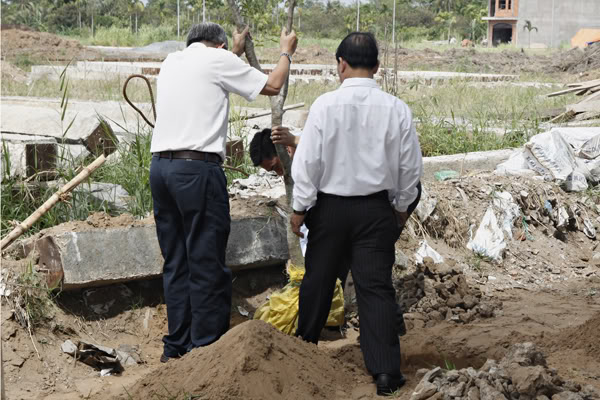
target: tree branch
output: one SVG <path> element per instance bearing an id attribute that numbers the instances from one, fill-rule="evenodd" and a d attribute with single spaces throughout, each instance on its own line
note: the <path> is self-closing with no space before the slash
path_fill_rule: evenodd
<path id="1" fill-rule="evenodd" d="M 245 39 L 245 54 L 249 64 L 256 69 L 263 72 L 259 62 L 255 54 L 254 48 L 254 44 L 251 38 L 247 36 Z M 227 0 L 228 3 L 232 11 L 233 16 L 238 32 L 240 32 L 246 27 L 241 16 L 240 11 L 235 1 L 236 0 Z"/>
<path id="2" fill-rule="evenodd" d="M 291 214 L 292 209 L 293 195 L 293 187 L 294 183 L 291 174 L 291 160 L 284 145 L 276 145 L 276 151 L 282 163 L 284 172 L 284 180 L 288 205 L 288 210 Z M 271 97 L 272 120 L 271 123 L 272 127 L 277 126 L 281 126 L 283 122 L 284 106 L 288 91 L 289 74 L 278 96 Z M 298 239 L 295 234 L 291 231 L 291 225 L 287 223 L 287 237 L 290 260 L 294 265 L 300 266 L 304 266 L 304 258 L 302 254 Z M 255 54 L 253 42 L 249 37 L 246 37 L 245 44 L 245 53 L 249 63 L 253 67 L 261 71 L 262 69 Z M 241 31 L 245 27 L 238 7 L 235 0 L 227 0 L 232 12 L 238 31 Z M 289 0 L 288 9 L 288 15 L 286 28 L 288 33 L 292 31 L 293 27 L 293 16 L 296 4 L 296 0 Z"/>

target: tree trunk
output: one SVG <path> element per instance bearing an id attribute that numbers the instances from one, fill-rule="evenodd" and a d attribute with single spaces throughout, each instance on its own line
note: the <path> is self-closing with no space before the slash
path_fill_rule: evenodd
<path id="1" fill-rule="evenodd" d="M 79 28 L 81 31 L 82 26 L 81 15 L 81 10 L 78 9 L 78 20 Z"/>
<path id="2" fill-rule="evenodd" d="M 288 205 L 288 212 L 292 213 L 293 191 L 294 183 L 291 174 L 291 160 L 284 145 L 276 145 L 276 151 L 282 163 L 284 171 L 284 180 Z M 271 97 L 272 120 L 272 126 L 282 125 L 283 115 L 283 107 L 287 96 L 288 88 L 288 77 L 278 96 Z M 298 238 L 291 230 L 291 225 L 287 222 L 287 240 L 291 263 L 297 266 L 304 266 L 304 260 Z M 262 72 L 262 69 L 255 54 L 253 42 L 250 38 L 246 38 L 245 45 L 245 53 L 250 65 Z M 244 26 L 239 10 L 234 0 L 227 0 L 233 14 L 238 30 L 242 30 Z M 293 25 L 293 15 L 296 4 L 296 0 L 290 0 L 288 7 L 287 30 L 291 32 Z"/>

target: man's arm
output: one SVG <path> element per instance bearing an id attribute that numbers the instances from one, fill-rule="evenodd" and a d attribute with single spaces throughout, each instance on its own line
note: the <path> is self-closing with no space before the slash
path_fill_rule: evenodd
<path id="1" fill-rule="evenodd" d="M 411 203 L 416 199 L 418 192 L 417 185 L 420 181 L 422 174 L 423 164 L 420 146 L 416 132 L 412 122 L 412 115 L 409 110 L 405 120 L 401 142 L 401 153 L 398 174 L 398 178 L 395 197 L 393 203 L 395 210 L 403 217 Z"/>
<path id="2" fill-rule="evenodd" d="M 288 54 L 291 57 L 295 52 L 298 40 L 294 31 L 288 34 L 284 27 L 281 32 L 280 43 L 281 55 L 276 66 L 269 75 L 266 83 L 260 94 L 270 96 L 278 95 L 286 80 L 289 74 L 290 64 L 290 59 L 282 53 Z"/>
<path id="3" fill-rule="evenodd" d="M 312 107 L 303 131 L 303 138 L 296 151 L 292 166 L 292 176 L 294 181 L 293 202 L 293 208 L 297 211 L 305 211 L 316 203 L 318 188 L 322 172 L 321 156 L 322 152 L 322 134 L 319 120 L 318 99 Z"/>

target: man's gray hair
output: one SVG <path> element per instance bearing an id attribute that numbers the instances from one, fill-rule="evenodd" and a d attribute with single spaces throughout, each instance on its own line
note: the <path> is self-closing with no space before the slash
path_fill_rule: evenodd
<path id="1" fill-rule="evenodd" d="M 227 36 L 225 30 L 218 24 L 209 22 L 193 25 L 188 34 L 186 46 L 188 46 L 193 43 L 200 42 L 204 41 L 212 43 L 216 45 L 225 44 L 225 48 L 227 49 Z"/>

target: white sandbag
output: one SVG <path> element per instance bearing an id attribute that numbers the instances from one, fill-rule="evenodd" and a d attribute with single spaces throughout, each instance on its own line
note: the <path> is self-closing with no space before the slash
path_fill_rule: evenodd
<path id="1" fill-rule="evenodd" d="M 509 158 L 509 159 L 497 165 L 494 172 L 496 175 L 507 176 L 535 176 L 536 172 L 529 167 L 528 160 L 525 158 L 524 149 L 517 149 Z"/>
<path id="2" fill-rule="evenodd" d="M 467 248 L 480 255 L 497 261 L 501 260 L 506 247 L 506 243 L 502 229 L 499 226 L 496 216 L 492 207 L 489 207 L 484 216 L 479 227 L 476 232 L 474 237 L 470 239 L 467 245 Z"/>
<path id="3" fill-rule="evenodd" d="M 571 147 L 563 137 L 560 132 L 556 130 L 552 130 L 532 137 L 529 142 L 525 144 L 525 148 L 529 150 L 535 159 L 541 166 L 549 171 L 555 179 L 563 181 L 572 173 L 576 166 L 575 156 Z"/>
<path id="4" fill-rule="evenodd" d="M 428 244 L 426 240 L 420 241 L 420 246 L 415 255 L 416 264 L 422 264 L 425 257 L 429 257 L 433 260 L 435 264 L 442 263 L 444 260 L 442 256 L 438 253 L 430 246 Z"/>

